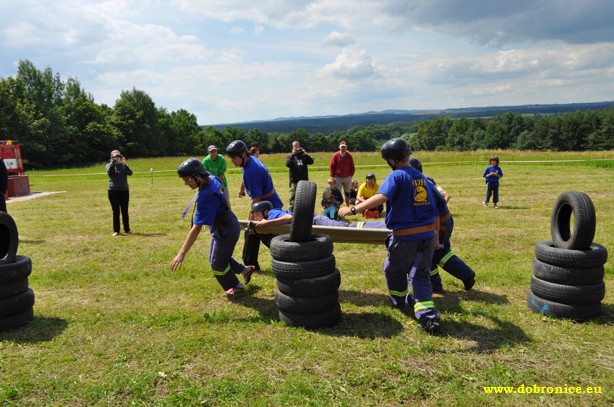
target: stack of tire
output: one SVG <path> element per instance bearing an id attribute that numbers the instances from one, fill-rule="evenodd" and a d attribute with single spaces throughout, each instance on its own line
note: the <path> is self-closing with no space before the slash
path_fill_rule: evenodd
<path id="1" fill-rule="evenodd" d="M 293 216 L 290 233 L 276 236 L 271 240 L 270 247 L 272 259 L 272 269 L 276 279 L 275 303 L 281 320 L 291 326 L 298 326 L 310 329 L 334 326 L 341 318 L 341 310 L 339 300 L 340 273 L 336 266 L 335 258 L 333 254 L 333 240 L 328 234 L 311 234 L 317 189 L 316 183 L 301 180 L 297 185 Z"/>
<path id="2" fill-rule="evenodd" d="M 18 244 L 18 233 L 16 225 L 12 217 L 5 212 L 0 212 L 0 332 L 12 329 L 28 324 L 33 318 L 34 293 L 29 286 L 28 277 L 32 270 L 32 264 L 29 257 L 16 255 Z"/>
<path id="3" fill-rule="evenodd" d="M 535 248 L 535 258 L 533 262 L 533 275 L 531 279 L 531 289 L 527 295 L 527 305 L 532 310 L 549 316 L 584 321 L 601 315 L 601 300 L 605 297 L 604 268 L 608 253 L 605 247 L 593 242 L 596 225 L 595 209 L 591 200 L 586 193 L 571 191 L 562 193 L 556 200 L 551 217 L 551 232 L 552 240 L 539 241 Z"/>

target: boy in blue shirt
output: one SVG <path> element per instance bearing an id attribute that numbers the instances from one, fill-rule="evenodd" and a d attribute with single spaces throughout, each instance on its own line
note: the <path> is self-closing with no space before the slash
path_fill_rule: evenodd
<path id="1" fill-rule="evenodd" d="M 400 137 L 384 143 L 381 150 L 382 157 L 393 170 L 386 178 L 375 195 L 352 208 L 340 208 L 339 215 L 343 217 L 386 203 L 385 225 L 393 232 L 386 240 L 387 256 L 383 268 L 391 302 L 396 307 L 408 312 L 412 311 L 422 328 L 431 335 L 440 331 L 440 319 L 434 306 L 429 271 L 439 228 L 439 214 L 435 205 L 433 194 L 426 178 L 418 171 L 410 166 L 409 160 L 411 151 L 406 141 Z M 412 282 L 413 298 L 408 289 L 408 280 Z"/>
<path id="2" fill-rule="evenodd" d="M 492 155 L 489 161 L 489 166 L 485 170 L 483 176 L 487 185 L 486 199 L 483 202 L 483 206 L 487 207 L 492 194 L 493 199 L 494 209 L 498 208 L 499 196 L 499 179 L 503 177 L 503 173 L 499 165 L 499 159 L 497 155 Z"/>
<path id="3" fill-rule="evenodd" d="M 277 209 L 281 209 L 284 205 L 277 193 L 274 187 L 272 179 L 268 169 L 257 157 L 250 155 L 246 144 L 240 140 L 235 140 L 228 145 L 226 149 L 226 153 L 230 158 L 234 165 L 242 167 L 242 174 L 243 184 L 248 195 L 251 199 L 251 206 L 261 201 L 268 201 Z M 246 230 L 242 258 L 243 262 L 254 266 L 256 270 L 260 270 L 258 262 L 258 254 L 261 240 L 266 241 Z M 270 241 L 271 236 L 266 239 Z"/>

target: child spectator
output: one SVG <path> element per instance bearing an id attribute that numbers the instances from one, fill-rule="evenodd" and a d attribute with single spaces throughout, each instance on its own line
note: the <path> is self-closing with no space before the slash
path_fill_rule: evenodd
<path id="1" fill-rule="evenodd" d="M 498 208 L 499 196 L 499 179 L 503 177 L 503 173 L 499 165 L 499 159 L 497 155 L 494 155 L 490 158 L 489 163 L 490 164 L 485 170 L 483 176 L 487 185 L 486 199 L 483 202 L 483 206 L 487 207 L 492 194 L 493 199 L 494 209 Z"/>
<path id="2" fill-rule="evenodd" d="M 350 192 L 350 203 L 351 205 L 355 205 L 357 203 L 356 200 L 358 193 L 358 183 L 354 178 L 351 183 Z"/>
<path id="3" fill-rule="evenodd" d="M 341 204 L 344 202 L 343 194 L 342 194 L 341 190 L 337 188 L 337 184 L 335 178 L 329 178 L 328 181 L 328 185 L 333 197 Z"/>
<path id="4" fill-rule="evenodd" d="M 337 219 L 338 215 L 337 215 L 339 207 L 343 201 L 339 201 L 333 196 L 332 191 L 328 186 L 324 190 L 321 203 L 323 210 L 323 215 L 331 219 Z"/>

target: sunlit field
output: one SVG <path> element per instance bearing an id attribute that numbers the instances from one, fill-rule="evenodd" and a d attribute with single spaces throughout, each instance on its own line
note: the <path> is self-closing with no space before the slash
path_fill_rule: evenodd
<path id="1" fill-rule="evenodd" d="M 550 212 L 559 193 L 578 190 L 589 194 L 598 213 L 595 240 L 614 254 L 614 152 L 580 153 L 498 152 L 504 174 L 500 189 L 500 209 L 481 206 L 486 189 L 482 175 L 492 151 L 461 153 L 417 152 L 426 173 L 453 196 L 449 204 L 455 219 L 452 249 L 477 272 L 475 289 L 466 293 L 461 282 L 442 271 L 446 294 L 433 297 L 442 319 L 442 335 L 427 336 L 412 319 L 390 308 L 381 267 L 386 253 L 383 245 L 335 244 L 334 253 L 342 278 L 339 297 L 344 318 L 335 327 L 311 331 L 290 327 L 279 321 L 274 300 L 275 283 L 269 251 L 263 246 L 260 253 L 261 272 L 255 275 L 243 296 L 237 301 L 227 301 L 208 264 L 209 233 L 205 228 L 179 271 L 172 273 L 168 267 L 184 240 L 191 223 L 180 215 L 194 193 L 177 177 L 176 168 L 186 157 L 127 160 L 136 173 L 129 178 L 132 236 L 113 237 L 104 163 L 89 167 L 29 173 L 31 192 L 58 192 L 28 200 L 9 201 L 8 210 L 19 226 L 19 254 L 31 257 L 34 268 L 29 283 L 36 296 L 34 321 L 21 329 L 0 333 L 0 405 L 65 406 L 113 405 L 386 406 L 416 405 L 509 406 L 526 405 L 605 406 L 614 404 L 614 305 L 614 268 L 610 257 L 605 268 L 606 296 L 602 303 L 602 317 L 586 323 L 545 317 L 528 309 L 525 298 L 530 284 L 535 243 L 550 238 Z M 373 171 L 381 182 L 390 171 L 378 153 L 354 153 L 358 181 Z M 288 177 L 284 154 L 260 156 L 269 168 L 280 196 L 287 201 Z M 239 219 L 247 219 L 249 200 L 236 197 L 242 177 L 227 159 L 232 206 Z M 327 181 L 330 153 L 315 153 L 309 176 L 318 186 L 318 200 Z M 516 391 L 531 386 L 597 388 L 597 394 L 539 394 Z M 509 386 L 517 390 L 510 394 L 488 394 L 486 386 Z M 234 252 L 240 260 L 243 237 Z"/>

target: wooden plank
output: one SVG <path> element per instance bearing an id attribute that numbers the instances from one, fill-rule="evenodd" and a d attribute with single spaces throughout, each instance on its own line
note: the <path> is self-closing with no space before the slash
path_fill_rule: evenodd
<path id="1" fill-rule="evenodd" d="M 388 229 L 362 228 L 354 228 L 326 226 L 312 225 L 312 233 L 325 234 L 329 235 L 335 243 L 351 243 L 374 244 L 383 244 L 387 236 L 392 232 Z M 267 226 L 261 228 L 257 228 L 257 231 L 262 234 L 272 234 L 277 235 L 290 233 L 290 224 Z M 238 220 L 243 228 L 248 227 L 252 221 L 246 220 Z"/>

